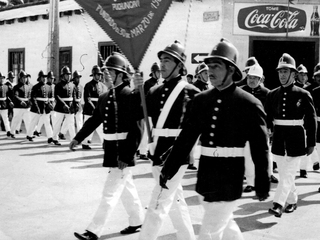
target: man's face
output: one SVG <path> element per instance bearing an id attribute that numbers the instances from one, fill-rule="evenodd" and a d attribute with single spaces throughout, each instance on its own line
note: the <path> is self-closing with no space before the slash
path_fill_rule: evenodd
<path id="1" fill-rule="evenodd" d="M 209 79 L 212 85 L 218 89 L 223 89 L 228 86 L 232 83 L 232 76 L 227 76 L 227 74 L 229 75 L 227 68 L 227 66 L 222 60 L 218 59 L 214 59 L 209 61 L 211 62 L 207 64 L 209 68 L 209 72 L 208 70 L 209 75 Z"/>
<path id="2" fill-rule="evenodd" d="M 174 58 L 171 55 L 164 53 L 160 56 L 160 64 L 161 74 L 164 79 L 165 79 L 172 76 L 172 77 L 176 77 L 178 75 L 180 68 L 181 67 L 177 67 L 177 63 L 176 63 Z M 175 70 L 174 71 L 174 72 L 171 71 Z"/>
<path id="3" fill-rule="evenodd" d="M 99 74 L 94 74 L 93 77 L 94 80 L 98 82 L 100 81 L 101 77 L 101 75 Z"/>
<path id="4" fill-rule="evenodd" d="M 46 79 L 45 77 L 40 77 L 39 82 L 45 83 Z"/>
<path id="5" fill-rule="evenodd" d="M 308 78 L 307 74 L 303 72 L 301 72 L 297 74 L 298 81 L 303 84 L 305 84 L 307 82 Z"/>
<path id="6" fill-rule="evenodd" d="M 261 81 L 261 78 L 257 76 L 249 75 L 247 75 L 247 85 L 251 88 L 255 88 L 259 86 Z"/>
<path id="7" fill-rule="evenodd" d="M 209 77 L 208 76 L 208 72 L 209 71 L 206 70 L 202 71 L 199 75 L 200 79 L 204 82 L 208 82 Z"/>
<path id="8" fill-rule="evenodd" d="M 53 78 L 47 78 L 47 83 L 51 84 L 53 82 Z"/>
<path id="9" fill-rule="evenodd" d="M 68 82 L 70 82 L 71 76 L 70 74 L 64 74 L 63 77 L 63 81 Z"/>
<path id="10" fill-rule="evenodd" d="M 0 85 L 2 85 L 4 81 L 4 78 L 2 77 L 0 77 Z"/>
<path id="11" fill-rule="evenodd" d="M 23 84 L 26 84 L 27 78 L 24 76 L 20 78 L 20 82 Z"/>
<path id="12" fill-rule="evenodd" d="M 278 74 L 281 85 L 287 85 L 291 83 L 292 82 L 293 82 L 295 74 L 288 68 L 283 68 L 278 70 Z"/>
<path id="13" fill-rule="evenodd" d="M 74 84 L 78 84 L 80 82 L 80 78 L 79 77 L 75 77 L 73 80 Z"/>
<path id="14" fill-rule="evenodd" d="M 319 85 L 320 85 L 320 75 L 315 75 L 314 78 L 315 82 Z"/>

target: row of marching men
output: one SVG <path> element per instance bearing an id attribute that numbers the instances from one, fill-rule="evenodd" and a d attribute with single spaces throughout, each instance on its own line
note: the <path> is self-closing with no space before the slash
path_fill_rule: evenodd
<path id="1" fill-rule="evenodd" d="M 21 123 L 23 120 L 26 128 L 26 139 L 31 142 L 35 136 L 39 136 L 42 126 L 44 126 L 46 133 L 48 144 L 61 145 L 58 138 L 65 139 L 64 135 L 68 132 L 71 139 L 75 136 L 76 132 L 82 128 L 83 122 L 91 116 L 98 100 L 99 95 L 106 91 L 107 86 L 103 82 L 103 74 L 99 66 L 93 66 L 91 76 L 92 80 L 83 87 L 80 83 L 81 75 L 77 70 L 72 74 L 68 66 L 64 66 L 61 70 L 60 81 L 54 85 L 56 78 L 51 70 L 46 74 L 41 70 L 38 74 L 37 83 L 33 87 L 29 82 L 30 75 L 24 71 L 20 71 L 17 84 L 13 86 L 12 81 L 14 77 L 12 73 L 8 75 L 8 81 L 4 82 L 5 77 L 0 72 L 0 111 L 3 123 L 8 137 L 14 139 L 16 133 L 19 133 Z M 91 135 L 86 140 L 83 145 L 83 149 L 90 149 Z M 10 125 L 9 117 L 11 108 L 14 111 Z M 82 108 L 81 100 L 84 94 L 85 102 Z M 102 134 L 102 129 L 98 132 Z"/>

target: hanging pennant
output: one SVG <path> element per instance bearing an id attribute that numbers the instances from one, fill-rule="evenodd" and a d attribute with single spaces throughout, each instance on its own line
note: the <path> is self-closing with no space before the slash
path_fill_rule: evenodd
<path id="1" fill-rule="evenodd" d="M 172 0 L 136 0 L 132 1 L 120 0 L 75 0 L 99 25 L 118 46 L 130 62 L 134 68 L 138 68 L 147 49 L 153 37 L 172 2 Z"/>

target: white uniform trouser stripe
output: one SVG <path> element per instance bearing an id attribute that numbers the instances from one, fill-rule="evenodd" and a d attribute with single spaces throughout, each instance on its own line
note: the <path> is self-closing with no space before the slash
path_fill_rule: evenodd
<path id="1" fill-rule="evenodd" d="M 66 121 L 66 125 L 68 126 L 69 136 L 70 134 L 70 139 L 73 139 L 75 136 L 75 131 L 74 118 L 74 114 L 66 114 L 58 112 L 54 112 L 52 116 L 53 128 L 53 138 L 54 140 L 58 140 L 58 135 L 61 129 L 62 123 L 64 121 Z"/>

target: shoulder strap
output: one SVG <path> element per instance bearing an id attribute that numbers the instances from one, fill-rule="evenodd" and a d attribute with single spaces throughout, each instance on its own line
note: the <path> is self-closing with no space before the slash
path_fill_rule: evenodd
<path id="1" fill-rule="evenodd" d="M 187 82 L 182 80 L 182 81 L 179 82 L 171 93 L 166 102 L 161 112 L 156 125 L 156 128 L 159 129 L 163 128 L 163 126 L 171 108 L 173 105 L 176 99 L 181 92 L 188 83 Z M 158 136 L 154 136 L 153 141 L 150 145 L 149 147 L 149 151 L 153 156 L 156 146 L 157 146 Z"/>

